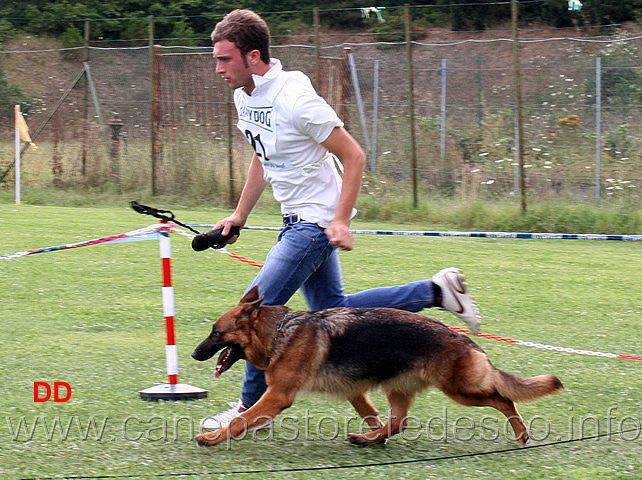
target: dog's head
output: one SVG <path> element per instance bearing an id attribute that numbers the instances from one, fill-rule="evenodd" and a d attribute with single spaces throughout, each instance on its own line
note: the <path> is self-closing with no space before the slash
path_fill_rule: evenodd
<path id="1" fill-rule="evenodd" d="M 249 344 L 253 326 L 257 318 L 260 305 L 264 298 L 259 296 L 258 287 L 255 286 L 243 297 L 238 305 L 226 313 L 216 321 L 209 336 L 195 348 L 192 354 L 193 358 L 199 361 L 204 361 L 209 359 L 219 351 L 223 350 L 218 359 L 215 372 L 217 378 L 237 361 L 245 358 L 244 350 Z"/>

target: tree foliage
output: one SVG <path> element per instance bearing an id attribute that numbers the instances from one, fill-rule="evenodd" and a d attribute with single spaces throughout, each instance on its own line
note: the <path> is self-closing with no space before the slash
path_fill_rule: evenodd
<path id="1" fill-rule="evenodd" d="M 28 112 L 30 105 L 28 98 L 19 86 L 9 84 L 9 83 L 5 76 L 4 70 L 0 62 L 0 116 L 5 117 L 10 116 L 13 112 L 14 105 L 21 105 L 22 112 Z"/>
<path id="2" fill-rule="evenodd" d="M 91 22 L 91 41 L 146 40 L 149 34 L 149 16 L 154 17 L 155 38 L 162 39 L 165 44 L 195 45 L 209 43 L 209 35 L 215 23 L 233 8 L 251 8 L 267 17 L 276 43 L 280 42 L 280 36 L 302 31 L 310 26 L 312 20 L 310 11 L 317 6 L 321 11 L 321 22 L 327 28 L 361 31 L 372 31 L 396 39 L 403 27 L 402 5 L 410 4 L 413 25 L 450 27 L 454 30 L 478 31 L 490 28 L 511 18 L 511 9 L 509 3 L 491 4 L 485 0 L 429 0 L 417 1 L 377 0 L 376 5 L 384 8 L 385 24 L 359 14 L 365 3 L 352 0 L 340 0 L 331 4 L 325 4 L 316 0 L 237 0 L 233 5 L 224 0 L 3 0 L 0 4 L 0 45 L 16 31 L 60 37 L 65 47 L 75 47 L 83 44 L 83 23 L 88 18 Z M 581 12 L 568 12 L 568 0 L 541 0 L 540 2 L 524 1 L 519 4 L 520 19 L 524 22 L 539 22 L 556 27 L 594 25 L 607 29 L 611 25 L 640 19 L 640 0 L 584 0 Z M 14 104 L 21 103 L 28 109 L 28 100 L 20 88 L 9 84 L 4 74 L 0 57 L 0 110 L 12 108 Z M 628 97 L 642 97 L 639 91 L 625 91 Z M 72 49 L 66 54 L 75 55 L 76 51 Z"/>
<path id="3" fill-rule="evenodd" d="M 312 8 L 328 9 L 330 5 L 314 0 L 285 0 L 277 1 L 239 0 L 232 5 L 222 0 L 4 0 L 0 6 L 0 18 L 9 22 L 16 28 L 33 33 L 60 35 L 70 27 L 80 28 L 79 23 L 87 19 L 101 20 L 95 29 L 92 24 L 92 34 L 111 40 L 130 39 L 136 35 L 146 36 L 144 19 L 149 16 L 157 17 L 156 29 L 159 38 L 171 38 L 174 33 L 207 38 L 216 20 L 233 8 L 250 8 L 260 13 L 287 12 L 272 18 L 285 21 L 291 16 L 296 20 L 296 16 L 307 15 Z M 584 6 L 580 12 L 568 12 L 567 0 L 543 0 L 539 2 L 525 1 L 520 4 L 520 18 L 526 21 L 538 21 L 555 26 L 570 26 L 574 24 L 605 25 L 634 21 L 640 17 L 639 0 L 583 0 Z M 426 7 L 412 9 L 413 20 L 429 24 L 449 25 L 456 30 L 482 30 L 511 18 L 510 6 L 506 4 L 491 5 L 485 0 L 430 0 L 407 2 L 380 0 L 375 5 L 390 9 L 408 3 L 413 7 Z M 322 14 L 322 21 L 329 26 L 357 29 L 367 27 L 367 23 L 355 10 L 365 4 L 351 0 L 341 0 L 331 4 L 332 12 L 346 8 L 346 14 Z"/>

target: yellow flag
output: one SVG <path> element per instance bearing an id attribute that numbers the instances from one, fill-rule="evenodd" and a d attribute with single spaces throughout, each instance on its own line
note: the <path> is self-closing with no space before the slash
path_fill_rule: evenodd
<path id="1" fill-rule="evenodd" d="M 29 129 L 23 116 L 18 107 L 15 107 L 15 119 L 16 127 L 19 131 L 20 138 L 21 140 L 29 143 L 30 145 L 35 147 L 36 145 L 33 143 L 29 134 Z"/>

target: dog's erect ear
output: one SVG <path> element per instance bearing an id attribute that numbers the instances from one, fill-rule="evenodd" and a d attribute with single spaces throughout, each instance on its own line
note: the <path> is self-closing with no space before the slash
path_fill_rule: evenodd
<path id="1" fill-rule="evenodd" d="M 243 310 L 252 311 L 258 309 L 265 297 L 259 297 L 259 286 L 254 286 L 244 296 L 239 303 L 239 306 L 243 306 Z"/>
<path id="2" fill-rule="evenodd" d="M 258 286 L 254 286 L 242 299 L 239 305 L 241 312 L 241 316 L 236 319 L 236 326 L 242 328 L 254 322 L 258 316 L 258 312 L 261 303 L 264 299 L 264 296 L 259 297 L 259 293 Z"/>
<path id="3" fill-rule="evenodd" d="M 239 303 L 239 306 L 244 305 L 250 305 L 254 308 L 257 308 L 264 299 L 264 296 L 259 297 L 259 291 L 258 286 L 254 286 L 244 296 Z"/>

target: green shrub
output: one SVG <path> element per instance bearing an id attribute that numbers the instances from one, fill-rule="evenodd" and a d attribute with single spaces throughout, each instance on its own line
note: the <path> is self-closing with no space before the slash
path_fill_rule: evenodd
<path id="1" fill-rule="evenodd" d="M 7 117 L 12 118 L 14 105 L 21 105 L 21 109 L 23 113 L 28 112 L 30 108 L 30 99 L 19 86 L 10 84 L 6 78 L 1 61 L 0 62 L 0 115 L 6 118 Z"/>
<path id="2" fill-rule="evenodd" d="M 62 33 L 61 38 L 63 48 L 70 49 L 62 52 L 63 58 L 70 60 L 74 60 L 81 57 L 81 52 L 78 48 L 84 46 L 84 38 L 82 33 L 77 27 L 70 26 Z"/>

